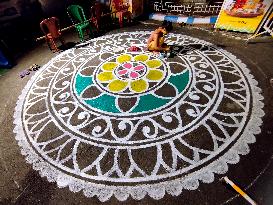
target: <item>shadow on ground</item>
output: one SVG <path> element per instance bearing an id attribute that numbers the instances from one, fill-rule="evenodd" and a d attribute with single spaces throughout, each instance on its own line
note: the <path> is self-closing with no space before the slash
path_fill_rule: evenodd
<path id="1" fill-rule="evenodd" d="M 200 51 L 204 51 L 209 50 L 209 47 L 205 45 L 199 44 L 192 44 L 183 46 L 179 45 L 171 45 L 171 52 L 169 58 L 173 58 L 179 54 L 185 55 L 186 54 L 191 51 L 199 50 Z"/>
<path id="2" fill-rule="evenodd" d="M 62 45 L 58 47 L 59 49 L 63 51 L 73 48 L 76 44 L 75 42 L 68 42 L 64 45 Z"/>

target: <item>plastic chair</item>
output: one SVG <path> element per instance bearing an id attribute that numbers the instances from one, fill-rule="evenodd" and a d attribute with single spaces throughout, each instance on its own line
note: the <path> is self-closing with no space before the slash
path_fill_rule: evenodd
<path id="1" fill-rule="evenodd" d="M 59 39 L 63 46 L 65 43 L 61 35 L 61 33 L 59 23 L 59 19 L 55 17 L 51 17 L 46 19 L 45 19 L 40 23 L 40 27 L 42 31 L 45 35 L 46 39 L 46 41 L 50 49 L 56 52 L 60 51 L 56 45 L 55 40 Z"/>
<path id="2" fill-rule="evenodd" d="M 124 4 L 123 0 L 112 0 L 111 2 L 112 6 L 110 7 L 114 7 L 114 12 L 116 13 L 119 20 L 119 23 L 120 27 L 123 27 L 123 22 L 124 18 L 127 18 L 128 21 L 131 22 L 132 16 L 131 12 L 127 9 L 129 9 L 129 5 L 125 4 Z"/>
<path id="3" fill-rule="evenodd" d="M 81 6 L 77 5 L 70 5 L 67 9 L 68 16 L 69 16 L 77 31 L 80 39 L 80 41 L 84 41 L 84 32 L 85 30 L 89 30 L 89 37 L 92 33 L 92 28 L 90 22 L 86 19 L 83 8 Z"/>
<path id="4" fill-rule="evenodd" d="M 90 9 L 91 17 L 91 21 L 95 26 L 97 30 L 97 31 L 102 30 L 102 29 L 110 26 L 112 22 L 112 18 L 110 10 L 108 10 L 99 2 L 95 2 L 95 3 Z M 102 23 L 103 21 L 103 25 Z"/>
<path id="5" fill-rule="evenodd" d="M 100 30 L 101 25 L 102 13 L 103 15 L 102 10 L 102 5 L 98 2 L 96 2 L 95 5 L 90 8 L 91 17 L 91 21 L 95 26 L 98 32 L 99 29 Z"/>

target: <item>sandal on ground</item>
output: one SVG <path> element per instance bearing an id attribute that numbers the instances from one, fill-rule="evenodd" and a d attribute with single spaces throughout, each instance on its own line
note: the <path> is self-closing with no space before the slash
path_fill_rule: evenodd
<path id="1" fill-rule="evenodd" d="M 39 65 L 35 64 L 34 64 L 27 70 L 32 71 L 36 71 L 41 67 Z"/>
<path id="2" fill-rule="evenodd" d="M 30 74 L 30 71 L 29 70 L 25 70 L 19 73 L 20 78 L 26 77 L 25 76 Z"/>

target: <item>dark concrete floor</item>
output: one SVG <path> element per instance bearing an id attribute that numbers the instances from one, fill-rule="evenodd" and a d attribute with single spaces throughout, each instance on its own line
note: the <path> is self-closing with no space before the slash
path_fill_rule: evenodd
<path id="1" fill-rule="evenodd" d="M 19 72 L 27 68 L 34 63 L 42 65 L 48 62 L 53 56 L 57 55 L 50 52 L 45 43 L 26 53 L 19 59 L 15 67 L 0 77 L 0 126 L 0 204 L 65 204 L 100 204 L 99 200 L 95 198 L 86 198 L 81 192 L 77 193 L 70 192 L 68 188 L 59 189 L 55 183 L 49 183 L 45 178 L 41 178 L 38 172 L 34 170 L 30 164 L 27 164 L 24 158 L 21 154 L 13 133 L 13 114 L 17 99 L 25 85 L 30 78 L 32 74 L 22 79 L 18 76 Z M 255 200 L 260 204 L 268 205 L 272 204 L 273 198 L 273 166 L 272 162 L 273 146 L 273 90 L 270 80 L 273 76 L 273 42 L 250 44 L 246 44 L 239 40 L 224 37 L 217 33 L 204 31 L 188 27 L 175 27 L 173 32 L 193 36 L 212 43 L 219 46 L 232 53 L 244 62 L 251 71 L 255 78 L 259 83 L 259 87 L 263 90 L 262 95 L 265 97 L 264 102 L 265 105 L 264 110 L 266 114 L 263 118 L 262 132 L 257 137 L 257 142 L 249 146 L 251 151 L 247 156 L 242 156 L 239 164 L 229 166 L 228 176 L 246 191 Z M 214 182 L 210 184 L 201 184 L 197 190 L 193 191 L 185 191 L 178 197 L 165 196 L 162 200 L 158 201 L 146 197 L 140 201 L 136 201 L 129 199 L 122 203 L 113 198 L 105 204 L 217 204 L 247 204 L 244 200 L 231 189 L 218 180 L 223 176 L 217 175 Z M 112 31 L 112 33 L 137 30 L 150 30 L 154 29 L 155 25 L 138 25 L 119 30 Z M 66 41 L 74 42 L 78 41 L 77 35 L 72 32 L 65 35 Z"/>

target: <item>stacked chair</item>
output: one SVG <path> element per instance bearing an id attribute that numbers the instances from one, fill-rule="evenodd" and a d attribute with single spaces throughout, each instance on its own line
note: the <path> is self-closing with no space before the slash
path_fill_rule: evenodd
<path id="1" fill-rule="evenodd" d="M 127 9 L 129 8 L 128 4 L 124 4 L 122 0 L 110 0 L 110 9 L 105 9 L 101 3 L 97 2 L 90 8 L 90 18 L 87 20 L 84 10 L 81 6 L 77 5 L 70 5 L 67 9 L 67 13 L 77 32 L 81 42 L 83 42 L 85 38 L 85 33 L 89 33 L 89 37 L 93 36 L 94 30 L 98 31 L 102 30 L 102 27 L 107 28 L 105 27 L 110 27 L 113 19 L 117 19 L 121 28 L 124 24 L 124 18 L 130 22 L 132 17 L 131 12 Z M 56 40 L 60 40 L 63 45 L 65 45 L 61 32 L 59 23 L 59 19 L 55 17 L 51 17 L 46 19 L 45 19 L 40 23 L 40 27 L 45 36 L 48 45 L 50 49 L 54 52 L 58 52 L 59 50 L 56 43 Z"/>
<path id="2" fill-rule="evenodd" d="M 120 27 L 123 27 L 124 21 L 124 19 L 127 19 L 129 23 L 130 21 L 131 23 L 132 16 L 131 12 L 127 9 L 129 9 L 129 5 L 124 3 L 123 0 L 111 0 L 111 8 L 113 9 L 112 12 L 115 13 L 115 18 L 117 18 L 119 19 L 119 23 Z"/>
<path id="3" fill-rule="evenodd" d="M 51 17 L 46 19 L 45 19 L 40 23 L 40 27 L 42 31 L 45 35 L 46 41 L 51 51 L 52 50 L 54 52 L 58 52 L 59 50 L 55 42 L 58 38 L 63 45 L 65 44 L 65 43 L 62 37 L 60 29 L 59 20 L 59 19 L 55 17 Z"/>
<path id="4" fill-rule="evenodd" d="M 69 16 L 78 33 L 80 40 L 80 41 L 84 41 L 84 31 L 89 31 L 89 36 L 91 36 L 93 31 L 93 29 L 91 25 L 89 20 L 87 20 L 83 9 L 81 6 L 77 5 L 70 5 L 67 9 L 68 16 Z"/>
<path id="5" fill-rule="evenodd" d="M 104 5 L 98 2 L 94 2 L 96 3 L 90 8 L 91 19 L 91 23 L 96 27 L 97 31 L 99 31 L 105 29 L 109 29 L 112 23 L 112 13 L 104 7 L 102 6 Z M 103 21 L 103 25 L 102 23 Z"/>

